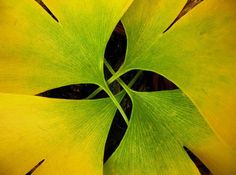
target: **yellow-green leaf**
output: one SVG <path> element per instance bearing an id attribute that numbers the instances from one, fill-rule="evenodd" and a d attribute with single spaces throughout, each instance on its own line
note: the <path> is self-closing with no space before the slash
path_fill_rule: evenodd
<path id="1" fill-rule="evenodd" d="M 132 4 L 133 10 L 127 12 L 122 20 L 126 29 L 128 37 L 128 49 L 125 63 L 118 74 L 120 75 L 132 69 L 137 69 L 150 70 L 163 75 L 176 84 L 193 102 L 202 114 L 212 128 L 221 138 L 227 144 L 236 149 L 236 132 L 235 128 L 236 124 L 236 97 L 235 93 L 236 81 L 236 54 L 235 50 L 236 40 L 236 34 L 235 30 L 236 26 L 236 1 L 232 0 L 204 0 L 188 13 L 184 16 L 166 32 L 164 34 L 165 29 L 172 23 L 184 6 L 183 1 L 175 1 L 155 0 L 151 1 L 139 0 Z M 157 8 L 153 8 L 153 4 L 158 4 Z M 171 11 L 176 15 L 170 16 Z M 144 10 L 135 10 L 140 8 Z"/>
<path id="2" fill-rule="evenodd" d="M 122 174 L 137 175 L 148 174 L 185 175 L 199 174 L 197 167 L 193 163 L 184 150 L 184 146 L 191 150 L 194 154 L 198 156 L 214 174 L 224 174 L 231 175 L 236 173 L 236 170 L 234 164 L 236 160 L 235 155 L 235 151 L 231 150 L 218 139 L 191 102 L 182 92 L 178 91 L 154 92 L 149 92 L 141 93 L 132 91 L 131 96 L 133 103 L 133 110 L 129 127 L 119 147 L 105 165 L 105 174 Z"/>
<path id="3" fill-rule="evenodd" d="M 103 157 L 106 138 L 116 109 L 110 99 L 93 100 L 89 101 L 67 100 L 51 99 L 39 97 L 16 95 L 0 94 L 0 164 L 0 175 L 23 175 L 28 172 L 41 161 L 45 161 L 35 170 L 34 174 L 48 175 L 57 174 L 55 175 L 76 174 L 102 174 L 103 168 Z"/>
<path id="4" fill-rule="evenodd" d="M 103 61 L 105 48 L 108 40 L 116 24 L 129 6 L 132 0 L 115 0 L 111 1 L 97 0 L 72 0 L 68 1 L 60 0 L 43 0 L 45 4 L 57 18 L 60 22 L 56 22 L 35 0 L 19 0 L 21 1 L 10 0 L 6 1 L 0 0 L 0 64 L 0 92 L 31 94 L 36 94 L 46 90 L 70 84 L 89 83 L 95 83 L 104 86 L 103 69 Z"/>

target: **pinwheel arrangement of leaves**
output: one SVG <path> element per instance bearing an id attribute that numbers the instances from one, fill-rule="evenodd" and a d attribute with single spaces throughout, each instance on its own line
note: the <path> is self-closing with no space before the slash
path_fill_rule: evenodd
<path id="1" fill-rule="evenodd" d="M 135 174 L 173 174 L 187 175 L 200 174 L 198 169 L 184 150 L 184 146 L 192 151 L 210 169 L 213 174 L 236 174 L 236 129 L 236 95 L 235 91 L 236 79 L 235 28 L 236 30 L 236 0 L 132 0 L 35 0 L 0 0 L 0 161 L 0 175 L 37 174 L 41 175 L 90 174 Z M 155 72 L 166 77 L 178 86 L 180 90 L 149 92 L 138 92 L 131 89 L 131 85 L 123 82 L 119 77 L 132 70 L 143 70 Z M 109 98 L 75 100 L 46 98 L 35 95 L 47 90 L 72 84 L 96 84 L 108 94 Z M 127 33 L 127 50 L 124 62 L 118 71 L 114 71 L 104 58 L 105 49 L 111 34 L 120 19 Z M 113 118 L 118 109 L 127 123 L 127 130 L 119 146 L 109 159 L 103 164 L 104 147 Z M 126 92 L 132 100 L 132 113 L 129 121 L 120 103 Z M 116 80 L 125 89 L 117 94 L 113 94 L 109 88 L 109 84 Z M 104 77 L 104 62 L 113 76 L 107 82 Z"/>

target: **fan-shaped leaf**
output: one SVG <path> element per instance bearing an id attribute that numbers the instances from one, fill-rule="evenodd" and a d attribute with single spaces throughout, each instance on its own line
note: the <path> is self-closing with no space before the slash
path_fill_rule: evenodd
<path id="1" fill-rule="evenodd" d="M 199 174 L 197 169 L 182 147 L 186 146 L 204 161 L 214 174 L 235 174 L 236 171 L 234 166 L 235 158 L 235 153 L 220 142 L 190 101 L 179 91 L 167 91 L 165 92 L 156 92 L 148 93 L 132 92 L 131 96 L 133 103 L 133 110 L 130 124 L 125 136 L 117 150 L 105 165 L 105 174 L 177 174 L 182 175 Z"/>
<path id="2" fill-rule="evenodd" d="M 170 20 L 170 12 L 176 13 L 171 16 L 174 20 L 180 11 L 180 7 L 183 7 L 182 1 L 163 1 L 156 0 L 150 1 L 140 0 L 133 3 L 133 10 L 127 12 L 123 19 L 123 22 L 127 32 L 128 38 L 128 51 L 125 62 L 118 75 L 133 69 L 141 69 L 154 71 L 168 78 L 182 89 L 198 108 L 213 129 L 231 147 L 236 148 L 236 130 L 234 129 L 236 125 L 235 114 L 236 97 L 234 88 L 236 84 L 236 53 L 234 48 L 236 44 L 235 38 L 236 38 L 235 30 L 236 26 L 236 9 L 235 11 L 236 4 L 234 0 L 229 0 L 225 1 L 221 0 L 206 0 L 197 5 L 196 7 L 183 17 L 169 30 L 165 33 L 160 33 L 168 27 L 166 20 L 171 24 Z M 159 4 L 157 8 L 153 8 L 153 4 Z M 134 10 L 140 8 L 144 10 Z M 173 4 L 173 9 L 170 5 Z M 162 8 L 167 6 L 169 8 Z"/>
<path id="3" fill-rule="evenodd" d="M 85 101 L 52 99 L 19 95 L 14 95 L 0 94 L 0 124 L 0 175 L 8 175 L 25 174 L 31 170 L 39 161 L 46 159 L 36 170 L 34 174 L 46 174 L 50 175 L 55 174 L 59 175 L 72 174 L 102 174 L 104 148 L 106 139 L 116 108 L 110 99 L 106 99 Z"/>
<path id="4" fill-rule="evenodd" d="M 1 17 L 0 22 L 0 53 L 1 57 L 0 62 L 1 67 L 0 72 L 0 91 L 3 92 L 31 94 L 36 94 L 54 88 L 71 84 L 88 83 L 94 83 L 104 86 L 103 69 L 103 61 L 106 44 L 113 29 L 130 4 L 132 0 L 114 0 L 110 2 L 102 0 L 95 1 L 91 0 L 84 0 L 80 1 L 72 0 L 68 1 L 60 0 L 45 0 L 44 2 L 59 21 L 58 24 L 35 0 L 24 0 L 18 1 L 10 0 L 8 1 L 0 0 L 0 13 Z"/>

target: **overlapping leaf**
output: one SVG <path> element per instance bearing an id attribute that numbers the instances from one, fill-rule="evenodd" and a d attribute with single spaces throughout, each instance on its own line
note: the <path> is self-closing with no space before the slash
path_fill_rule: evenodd
<path id="1" fill-rule="evenodd" d="M 133 102 L 133 109 L 132 116 L 128 130 L 119 148 L 107 163 L 104 171 L 108 174 L 200 174 L 183 149 L 185 145 L 199 156 L 215 174 L 235 174 L 234 161 L 235 150 L 231 150 L 230 146 L 235 148 L 235 119 L 235 94 L 232 88 L 236 83 L 235 60 L 235 53 L 234 49 L 235 41 L 235 2 L 231 0 L 223 1 L 207 0 L 198 5 L 193 11 L 185 16 L 167 32 L 163 33 L 176 17 L 187 1 L 141 0 L 135 0 L 128 12 L 123 19 L 128 36 L 128 51 L 125 63 L 116 76 L 120 75 L 132 69 L 152 70 L 165 76 L 174 82 L 190 97 L 207 120 L 207 124 L 191 102 L 181 92 L 149 93 L 139 93 L 128 90 Z M 60 86 L 83 83 L 95 83 L 106 89 L 103 73 L 103 56 L 107 41 L 115 25 L 129 6 L 132 0 L 95 1 L 91 0 L 76 1 L 50 0 L 43 0 L 60 22 L 55 21 L 34 0 L 6 1 L 0 0 L 0 92 L 7 93 L 36 94 L 43 91 Z M 0 100 L 0 174 L 25 174 L 40 162 L 45 161 L 35 170 L 34 174 L 102 174 L 102 161 L 104 145 L 111 121 L 116 109 L 112 101 L 108 99 L 88 101 L 79 101 L 53 100 L 38 97 L 18 95 L 0 94 Z M 216 132 L 227 144 L 218 139 Z"/>
<path id="2" fill-rule="evenodd" d="M 187 1 L 176 1 L 154 0 L 149 1 L 141 0 L 137 0 L 133 4 L 122 20 L 126 29 L 128 37 L 128 51 L 125 62 L 117 76 L 132 69 L 138 69 L 151 70 L 163 75 L 180 87 L 190 98 L 202 113 L 209 124 L 226 143 L 235 149 L 236 147 L 235 138 L 236 134 L 235 129 L 236 123 L 235 116 L 236 112 L 235 108 L 236 102 L 236 98 L 234 88 L 236 84 L 236 55 L 235 48 L 236 42 L 235 40 L 236 36 L 235 32 L 236 24 L 235 15 L 236 17 L 236 4 L 234 0 L 221 1 L 211 0 L 206 0 L 197 5 L 193 10 L 183 17 L 167 32 L 163 33 L 174 20 L 184 6 Z"/>
<path id="3" fill-rule="evenodd" d="M 66 85 L 84 83 L 95 83 L 104 86 L 103 71 L 103 62 L 105 47 L 114 27 L 128 7 L 132 0 L 114 0 L 110 2 L 102 0 L 98 1 L 88 0 L 79 1 L 75 0 L 70 1 L 58 0 L 48 0 L 43 1 L 58 19 L 59 23 L 49 16 L 45 10 L 34 0 L 25 0 L 17 1 L 11 0 L 7 1 L 1 0 L 0 3 L 0 31 L 1 35 L 0 42 L 0 53 L 1 57 L 0 62 L 1 67 L 0 72 L 0 91 L 14 93 L 34 94 L 42 92 L 46 90 Z"/>
<path id="4" fill-rule="evenodd" d="M 105 174 L 161 174 L 178 174 L 180 175 L 199 174 L 197 169 L 186 153 L 183 148 L 185 146 L 191 150 L 204 161 L 214 174 L 235 174 L 236 171 L 234 166 L 235 158 L 229 148 L 216 137 L 202 117 L 191 102 L 179 91 L 168 91 L 164 92 L 151 92 L 144 93 L 132 92 L 131 96 L 133 103 L 133 112 L 131 118 L 129 127 L 119 147 L 105 165 Z"/>
<path id="5" fill-rule="evenodd" d="M 60 175 L 71 174 L 102 174 L 103 158 L 103 154 L 106 138 L 116 109 L 111 100 L 107 99 L 88 101 L 49 99 L 38 97 L 18 95 L 1 94 L 0 97 L 0 134 L 0 175 L 8 175 L 25 174 L 31 170 L 37 163 L 44 159 L 46 160 L 36 169 L 34 174 L 56 174 Z"/>
<path id="6" fill-rule="evenodd" d="M 65 85 L 83 83 L 91 83 L 98 84 L 104 88 L 105 84 L 103 76 L 103 57 L 106 44 L 113 29 L 118 21 L 130 4 L 132 0 L 113 1 L 109 3 L 101 1 L 44 1 L 59 21 L 58 23 L 35 1 L 31 0 L 13 1 L 0 1 L 0 12 L 1 16 L 0 25 L 0 66 L 0 92 L 27 94 L 36 94 L 49 89 Z M 49 100 L 44 98 L 25 96 L 18 96 L 7 94 L 1 94 L 0 99 L 1 140 L 0 149 L 0 174 L 25 174 L 36 166 L 39 162 L 43 163 L 36 169 L 34 174 L 102 174 L 103 153 L 107 134 L 116 109 L 113 103 L 108 99 L 93 101 L 81 101 Z"/>

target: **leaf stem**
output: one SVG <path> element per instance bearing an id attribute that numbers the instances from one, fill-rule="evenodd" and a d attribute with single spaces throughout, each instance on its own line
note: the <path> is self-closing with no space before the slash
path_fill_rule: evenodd
<path id="1" fill-rule="evenodd" d="M 104 63 L 105 65 L 111 73 L 112 75 L 112 76 L 107 82 L 108 86 L 109 85 L 117 79 L 117 80 L 123 88 L 127 91 L 128 91 L 127 86 L 123 81 L 123 80 L 119 78 L 120 74 L 119 73 L 119 77 L 107 61 L 108 60 L 104 59 Z M 142 72 L 140 69 L 135 76 L 128 85 L 129 88 L 131 88 L 140 76 L 142 73 Z M 90 99 L 95 97 L 97 94 L 103 90 L 100 86 L 99 88 L 98 88 L 94 91 L 87 97 L 86 98 L 86 99 Z"/>
<path id="2" fill-rule="evenodd" d="M 138 71 L 138 72 L 135 76 L 131 81 L 128 86 L 127 86 L 121 78 L 117 78 L 118 83 L 123 87 L 126 92 L 130 95 L 129 92 L 130 92 L 129 88 L 133 86 L 133 85 L 137 80 L 141 74 L 142 72 L 143 71 Z M 105 58 L 105 62 L 104 60 L 105 65 L 111 73 L 113 75 L 116 73 L 111 66 L 107 61 Z"/>
<path id="3" fill-rule="evenodd" d="M 142 73 L 142 71 L 138 71 L 138 72 L 135 76 L 131 81 L 128 86 L 126 85 L 122 79 L 118 78 L 117 80 L 124 89 L 128 94 L 129 96 L 130 94 L 130 87 L 134 86 L 133 85 L 137 80 Z M 110 90 L 107 92 L 109 96 L 110 96 L 113 102 L 114 102 L 118 109 L 125 121 L 128 126 L 129 123 L 128 119 L 124 111 L 117 100 L 116 99 L 114 95 L 112 94 Z M 105 65 L 112 74 L 113 76 L 115 73 L 115 72 L 108 62 L 107 61 L 105 58 Z"/>
<path id="4" fill-rule="evenodd" d="M 99 88 L 98 88 L 94 91 L 87 97 L 86 98 L 86 99 L 90 99 L 94 98 L 97 94 L 103 90 L 100 86 Z"/>
<path id="5" fill-rule="evenodd" d="M 130 87 L 132 87 L 142 73 L 142 71 L 138 71 L 134 78 L 131 81 L 128 85 L 128 87 L 123 81 L 123 80 L 118 77 L 119 78 L 114 78 L 118 75 L 114 76 L 115 72 L 105 58 L 104 60 L 105 66 L 106 66 L 113 76 L 105 83 L 105 87 L 104 88 L 100 87 L 97 89 L 91 94 L 86 98 L 89 99 L 94 97 L 102 90 L 104 90 L 109 96 L 113 102 L 114 103 L 121 114 L 127 125 L 127 126 L 129 125 L 129 121 L 127 116 L 122 108 L 120 104 L 116 98 L 110 90 L 108 86 L 110 84 L 115 80 L 117 79 L 117 80 L 122 87 L 123 87 L 127 94 L 128 93 L 130 96 Z"/>
<path id="6" fill-rule="evenodd" d="M 106 89 L 105 87 L 104 89 L 111 99 L 116 106 L 119 111 L 121 114 L 127 125 L 128 126 L 129 125 L 129 121 L 127 116 L 122 108 L 116 98 L 109 89 L 108 85 Z"/>

